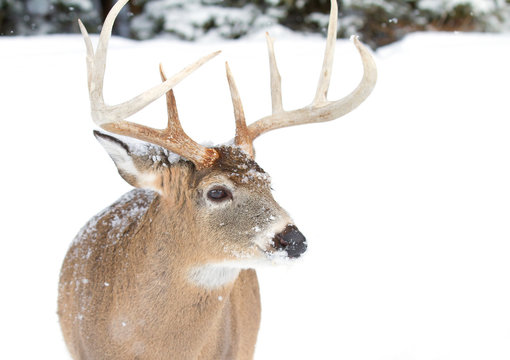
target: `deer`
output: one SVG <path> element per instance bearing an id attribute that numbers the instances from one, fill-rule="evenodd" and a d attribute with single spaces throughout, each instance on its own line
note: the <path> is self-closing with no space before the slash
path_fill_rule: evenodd
<path id="1" fill-rule="evenodd" d="M 361 57 L 364 74 L 358 86 L 346 97 L 333 101 L 327 100 L 337 31 L 337 3 L 332 0 L 325 54 L 315 97 L 310 105 L 291 111 L 284 110 L 282 103 L 281 79 L 276 63 L 272 38 L 266 33 L 269 58 L 272 113 L 247 125 L 239 93 L 227 62 L 226 73 L 232 100 L 236 127 L 234 140 L 227 144 L 208 147 L 195 142 L 182 129 L 172 88 L 219 53 L 204 56 L 168 79 L 160 65 L 161 83 L 126 102 L 116 105 L 106 105 L 103 98 L 103 85 L 108 44 L 116 16 L 129 0 L 119 0 L 107 15 L 95 50 L 85 27 L 79 22 L 86 46 L 87 76 L 92 119 L 102 130 L 95 130 L 94 135 L 112 159 L 121 177 L 134 188 L 88 221 L 71 243 L 62 265 L 59 284 L 58 315 L 65 343 L 74 360 L 106 359 L 253 359 L 261 315 L 259 286 L 255 269 L 261 265 L 294 262 L 304 254 L 308 246 L 307 241 L 290 216 L 273 198 L 270 177 L 255 161 L 253 140 L 269 131 L 290 126 L 334 120 L 352 111 L 368 97 L 376 83 L 377 69 L 370 53 L 355 36 L 353 42 Z M 125 120 L 164 94 L 166 96 L 168 123 L 166 129 L 158 129 Z"/>

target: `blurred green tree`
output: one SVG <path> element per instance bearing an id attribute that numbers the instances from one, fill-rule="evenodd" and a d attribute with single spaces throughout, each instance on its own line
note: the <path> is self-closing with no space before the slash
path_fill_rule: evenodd
<path id="1" fill-rule="evenodd" d="M 212 33 L 225 38 L 238 38 L 246 34 L 278 23 L 295 31 L 326 33 L 330 1 L 326 0 L 132 0 L 118 19 L 115 32 L 120 35 L 142 40 L 165 34 L 188 40 L 193 40 Z M 364 42 L 375 48 L 391 43 L 414 31 L 460 31 L 505 32 L 510 31 L 510 0 L 340 0 L 339 5 L 340 17 L 338 37 L 361 36 Z M 115 0 L 0 0 L 0 35 L 21 35 L 78 32 L 76 19 L 80 18 L 91 32 L 99 31 L 105 16 Z"/>

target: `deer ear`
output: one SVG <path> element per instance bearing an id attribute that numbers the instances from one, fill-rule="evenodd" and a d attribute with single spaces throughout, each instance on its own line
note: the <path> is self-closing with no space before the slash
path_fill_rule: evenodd
<path id="1" fill-rule="evenodd" d="M 98 131 L 94 131 L 94 135 L 99 142 L 105 149 L 114 162 L 122 178 L 131 185 L 138 188 L 150 189 L 162 193 L 162 185 L 163 171 L 168 168 L 169 163 L 167 151 L 158 146 L 145 143 L 138 144 L 126 143 L 117 138 Z"/>

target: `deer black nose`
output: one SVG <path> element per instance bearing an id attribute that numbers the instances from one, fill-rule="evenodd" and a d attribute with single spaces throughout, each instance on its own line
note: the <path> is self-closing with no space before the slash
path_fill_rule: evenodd
<path id="1" fill-rule="evenodd" d="M 276 248 L 280 250 L 285 250 L 290 258 L 296 258 L 305 252 L 307 248 L 307 244 L 306 239 L 302 233 L 298 230 L 296 226 L 292 225 L 288 225 L 281 233 L 275 235 L 273 240 Z"/>

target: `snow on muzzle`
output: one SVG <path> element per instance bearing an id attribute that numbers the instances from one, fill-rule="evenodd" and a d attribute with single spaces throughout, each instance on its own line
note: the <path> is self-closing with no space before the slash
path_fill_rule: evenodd
<path id="1" fill-rule="evenodd" d="M 299 231 L 297 227 L 293 225 L 287 225 L 285 229 L 281 232 L 275 235 L 273 239 L 274 245 L 276 249 L 286 251 L 290 258 L 297 258 L 306 251 L 307 247 L 306 239 L 303 234 Z"/>

